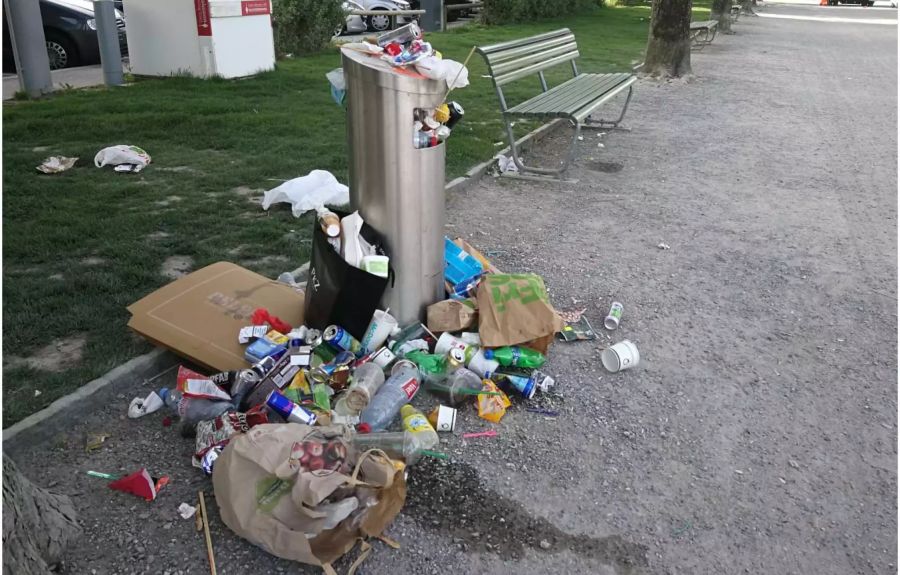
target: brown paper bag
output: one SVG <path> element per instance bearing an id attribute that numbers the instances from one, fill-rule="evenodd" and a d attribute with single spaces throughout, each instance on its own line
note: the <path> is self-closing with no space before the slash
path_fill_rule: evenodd
<path id="1" fill-rule="evenodd" d="M 463 300 L 457 300 L 449 299 L 438 302 L 427 307 L 427 328 L 433 332 L 454 332 L 473 327 L 477 324 L 478 314 L 476 300 L 470 298 Z"/>
<path id="2" fill-rule="evenodd" d="M 542 277 L 535 274 L 486 274 L 478 289 L 477 298 L 479 313 L 479 331 L 482 344 L 487 347 L 496 347 L 521 344 L 549 336 L 551 337 L 565 325 L 550 303 Z"/>
<path id="3" fill-rule="evenodd" d="M 343 426 L 317 427 L 288 423 L 259 425 L 232 440 L 217 459 L 213 474 L 213 486 L 222 521 L 237 534 L 276 556 L 318 566 L 329 564 L 350 550 L 360 538 L 380 534 L 399 512 L 405 500 L 405 482 L 402 471 L 396 472 L 390 486 L 380 489 L 364 485 L 366 478 L 363 473 L 356 477 L 337 471 L 311 471 L 295 464 L 295 444 L 311 438 L 336 439 L 349 439 Z M 365 509 L 361 521 L 355 522 L 357 510 L 331 530 L 323 530 L 324 514 L 318 504 L 337 490 L 350 490 L 354 488 L 372 490 L 377 494 L 377 503 Z M 378 474 L 383 482 L 383 465 L 379 465 Z M 308 539 L 307 533 L 317 534 Z"/>

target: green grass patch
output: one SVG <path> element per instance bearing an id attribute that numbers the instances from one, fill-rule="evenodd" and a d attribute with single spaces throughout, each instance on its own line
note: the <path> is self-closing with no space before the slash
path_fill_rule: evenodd
<path id="1" fill-rule="evenodd" d="M 165 261 L 175 255 L 191 257 L 194 269 L 221 260 L 234 261 L 270 277 L 308 260 L 312 217 L 294 219 L 286 205 L 265 213 L 252 199 L 282 181 L 324 168 L 347 182 L 345 112 L 332 102 L 324 73 L 340 65 L 339 55 L 336 51 L 279 62 L 275 71 L 244 80 L 200 80 L 182 77 L 143 80 L 119 89 L 68 90 L 47 98 L 7 103 L 3 112 L 4 368 L 3 425 L 8 426 L 151 346 L 128 332 L 126 306 L 169 281 L 160 271 Z M 640 59 L 647 38 L 649 6 L 598 9 L 586 15 L 559 20 L 491 28 L 472 26 L 428 37 L 445 56 L 462 61 L 472 46 L 514 39 L 562 27 L 571 28 L 580 42 L 580 70 L 599 72 L 627 69 Z M 470 86 L 453 94 L 467 112 L 448 143 L 448 179 L 493 156 L 505 140 L 496 95 L 477 54 L 470 63 Z M 135 144 L 150 152 L 154 163 L 140 174 L 120 174 L 90 165 L 97 150 L 115 144 Z M 57 373 L 9 358 L 29 358 L 52 342 L 82 335 L 86 340 L 80 361 Z M 78 167 L 60 175 L 42 175 L 34 169 L 49 154 L 81 157 Z M 536 95 L 540 85 L 534 77 L 509 86 L 510 103 Z M 552 84 L 567 78 L 571 72 L 564 66 L 547 76 Z"/>

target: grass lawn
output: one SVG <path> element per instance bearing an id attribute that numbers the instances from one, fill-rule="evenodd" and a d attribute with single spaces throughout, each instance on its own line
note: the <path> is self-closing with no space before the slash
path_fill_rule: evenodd
<path id="1" fill-rule="evenodd" d="M 254 200 L 266 189 L 316 168 L 330 170 L 342 181 L 347 181 L 344 111 L 332 102 L 324 73 L 340 65 L 338 53 L 332 52 L 279 62 L 276 71 L 240 81 L 176 78 L 145 80 L 124 88 L 68 91 L 37 101 L 11 102 L 3 106 L 3 323 L 3 424 L 5 428 L 151 346 L 126 330 L 126 306 L 169 281 L 161 272 L 169 257 L 183 256 L 193 270 L 220 260 L 231 260 L 272 278 L 308 260 L 312 216 L 294 219 L 286 205 L 266 215 Z M 428 37 L 445 56 L 462 61 L 472 46 L 513 39 L 565 26 L 574 30 L 582 53 L 580 68 L 585 71 L 625 70 L 641 59 L 648 27 L 649 7 L 603 8 L 587 15 L 562 20 L 493 28 L 473 26 Z M 493 156 L 504 138 L 496 97 L 477 55 L 470 65 L 471 86 L 453 94 L 467 112 L 448 144 L 448 179 Z M 154 163 L 140 174 L 120 174 L 90 165 L 98 149 L 115 144 L 135 144 L 149 151 Z M 57 154 L 82 158 L 75 169 L 60 175 L 43 175 L 34 170 L 44 157 Z M 529 98 L 537 88 L 536 79 L 514 87 L 510 93 Z M 58 342 L 75 341 L 69 361 L 59 362 Z M 564 67 L 550 81 L 566 77 Z"/>

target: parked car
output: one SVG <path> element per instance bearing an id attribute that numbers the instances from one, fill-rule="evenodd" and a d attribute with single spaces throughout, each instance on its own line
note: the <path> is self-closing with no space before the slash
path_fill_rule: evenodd
<path id="1" fill-rule="evenodd" d="M 359 0 L 365 10 L 382 11 L 386 13 L 366 17 L 366 23 L 369 30 L 377 32 L 383 32 L 410 22 L 417 20 L 415 17 L 407 16 L 392 16 L 389 12 L 397 10 L 410 10 L 410 3 L 405 0 Z"/>
<path id="2" fill-rule="evenodd" d="M 92 1 L 87 0 L 39 0 L 45 38 L 51 69 L 56 69 L 101 63 Z M 15 66 L 10 37 L 3 12 L 3 72 L 15 72 Z M 119 43 L 123 55 L 127 55 L 127 44 L 125 28 L 126 22 L 122 13 L 116 9 L 116 19 L 119 32 Z"/>
<path id="3" fill-rule="evenodd" d="M 367 25 L 365 17 L 347 13 L 344 24 L 336 30 L 335 35 L 339 36 L 346 33 L 355 34 L 363 33 L 367 31 Z M 353 10 L 364 10 L 363 6 L 351 0 L 348 0 L 342 3 L 342 7 L 345 12 L 349 12 Z"/>
<path id="4" fill-rule="evenodd" d="M 832 6 L 836 6 L 840 4 L 859 4 L 864 7 L 869 7 L 874 6 L 874 0 L 828 0 L 828 5 Z"/>

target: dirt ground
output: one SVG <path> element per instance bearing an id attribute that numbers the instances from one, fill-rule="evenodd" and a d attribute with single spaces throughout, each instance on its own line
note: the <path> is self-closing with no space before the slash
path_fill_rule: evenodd
<path id="1" fill-rule="evenodd" d="M 556 418 L 530 412 L 518 401 L 499 425 L 497 438 L 463 440 L 460 434 L 491 427 L 467 409 L 441 447 L 450 462 L 424 461 L 411 469 L 408 504 L 387 533 L 403 545 L 394 551 L 379 542 L 359 573 L 453 573 L 680 574 L 684 573 L 881 574 L 896 572 L 897 520 L 897 101 L 896 27 L 747 17 L 694 58 L 693 82 L 639 82 L 627 122 L 634 131 L 585 136 L 572 176 L 578 183 L 548 184 L 488 179 L 468 192 L 449 197 L 449 232 L 469 239 L 503 269 L 544 275 L 557 309 L 583 309 L 599 331 L 611 300 L 623 301 L 626 312 L 611 340 L 631 339 L 641 350 L 640 367 L 612 375 L 599 365 L 600 342 L 555 343 L 546 371 L 559 377 L 558 395 L 540 397 L 534 404 L 560 412 Z M 124 418 L 129 399 L 152 388 L 137 381 L 52 443 L 11 449 L 25 474 L 74 497 L 86 535 L 69 556 L 65 573 L 207 574 L 203 539 L 175 511 L 211 483 L 188 465 L 192 444 L 161 424 L 161 413 L 134 422 Z M 315 573 L 319 570 L 278 560 L 232 535 L 211 511 L 219 574 Z M 110 491 L 84 471 L 122 472 L 144 466 L 174 480 L 153 504 Z M 85 454 L 82 435 L 103 430 L 112 436 L 101 449 Z M 790 13 L 820 13 L 816 7 L 793 7 Z M 425 407 L 436 402 L 422 392 L 415 402 Z"/>

